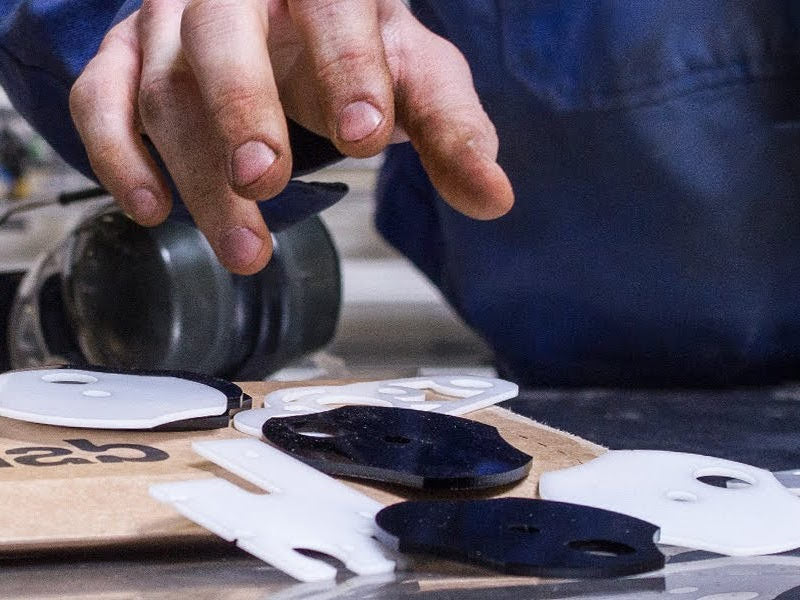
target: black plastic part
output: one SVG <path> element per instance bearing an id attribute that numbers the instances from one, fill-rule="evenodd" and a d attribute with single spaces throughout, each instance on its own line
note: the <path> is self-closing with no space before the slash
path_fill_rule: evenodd
<path id="1" fill-rule="evenodd" d="M 305 175 L 341 160 L 345 158 L 328 139 L 318 135 L 303 127 L 289 118 L 287 121 L 290 144 L 292 152 L 292 178 Z"/>
<path id="2" fill-rule="evenodd" d="M 226 380 L 194 372 L 182 371 L 123 369 L 116 369 L 95 365 L 83 366 L 64 365 L 50 368 L 76 369 L 101 373 L 110 373 L 123 375 L 179 378 L 211 387 L 226 395 L 228 401 L 226 410 L 221 414 L 182 420 L 164 424 L 150 429 L 152 431 L 191 431 L 210 430 L 224 428 L 229 426 L 231 417 L 240 411 L 252 408 L 252 397 L 247 394 L 237 385 Z"/>
<path id="3" fill-rule="evenodd" d="M 774 600 L 796 600 L 800 599 L 800 586 L 793 588 L 784 592 L 777 596 L 776 596 Z"/>
<path id="4" fill-rule="evenodd" d="M 424 489 L 477 489 L 504 485 L 523 479 L 530 470 L 531 457 L 507 443 L 494 427 L 458 417 L 401 408 L 362 406 L 348 406 L 315 414 L 269 419 L 263 426 L 263 434 L 268 441 L 300 460 L 326 473 L 366 479 Z"/>
<path id="5" fill-rule="evenodd" d="M 487 500 L 402 502 L 383 509 L 376 516 L 380 539 L 401 552 L 428 554 L 464 562 L 474 563 L 513 575 L 570 578 L 626 576 L 661 569 L 664 565 L 664 558 L 654 542 L 658 528 L 652 524 L 627 516 L 599 509 L 565 503 L 517 498 L 504 498 Z"/>

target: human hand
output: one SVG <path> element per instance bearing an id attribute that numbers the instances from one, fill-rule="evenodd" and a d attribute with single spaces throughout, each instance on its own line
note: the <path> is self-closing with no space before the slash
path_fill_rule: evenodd
<path id="1" fill-rule="evenodd" d="M 262 269 L 272 252 L 270 234 L 254 201 L 274 197 L 286 186 L 291 174 L 292 161 L 286 118 L 330 139 L 343 154 L 362 158 L 380 153 L 390 141 L 410 139 L 435 187 L 453 208 L 476 219 L 491 219 L 506 213 L 514 202 L 509 180 L 496 162 L 498 138 L 479 102 L 466 61 L 454 46 L 421 26 L 400 0 L 143 0 L 141 8 L 108 32 L 100 48 L 71 89 L 70 110 L 97 177 L 128 214 L 143 225 L 156 225 L 166 218 L 172 206 L 167 184 L 140 137 L 145 134 L 158 150 L 185 203 L 223 264 L 234 273 L 249 274 Z"/>

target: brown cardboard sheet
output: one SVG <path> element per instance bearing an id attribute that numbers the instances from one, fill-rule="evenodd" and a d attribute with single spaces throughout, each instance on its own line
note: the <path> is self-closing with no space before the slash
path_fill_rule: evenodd
<path id="1" fill-rule="evenodd" d="M 149 498 L 148 488 L 152 483 L 220 476 L 236 480 L 192 452 L 191 443 L 199 440 L 243 437 L 231 428 L 209 432 L 176 433 L 121 432 L 44 426 L 0 418 L 0 556 L 64 548 L 96 548 L 197 541 L 202 542 L 214 535 L 176 514 L 170 507 Z M 472 414 L 468 417 L 495 426 L 510 443 L 535 457 L 530 475 L 518 484 L 489 492 L 485 495 L 536 497 L 538 478 L 542 472 L 568 467 L 588 461 L 604 452 L 602 447 L 519 416 L 495 406 Z M 351 485 L 387 505 L 411 496 L 404 491 L 347 481 Z M 270 391 L 288 384 L 262 383 L 241 384 L 256 402 Z"/>

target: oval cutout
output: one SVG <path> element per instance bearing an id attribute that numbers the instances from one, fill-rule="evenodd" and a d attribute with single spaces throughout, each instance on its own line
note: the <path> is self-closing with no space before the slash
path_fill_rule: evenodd
<path id="1" fill-rule="evenodd" d="M 635 549 L 623 543 L 607 540 L 578 540 L 567 543 L 569 548 L 595 556 L 611 558 L 634 553 Z"/>
<path id="2" fill-rule="evenodd" d="M 696 471 L 694 475 L 697 481 L 706 485 L 722 489 L 743 489 L 748 488 L 756 484 L 756 480 L 748 474 L 738 470 L 711 467 Z"/>
<path id="3" fill-rule="evenodd" d="M 42 380 L 49 383 L 66 384 L 88 384 L 95 383 L 99 380 L 92 376 L 82 373 L 76 373 L 61 372 L 57 373 L 52 373 L 42 376 Z"/>

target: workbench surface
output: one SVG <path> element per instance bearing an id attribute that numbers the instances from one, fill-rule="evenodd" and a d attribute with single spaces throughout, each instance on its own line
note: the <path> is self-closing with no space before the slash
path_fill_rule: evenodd
<path id="1" fill-rule="evenodd" d="M 504 577 L 487 578 L 488 572 L 467 566 L 426 573 L 402 573 L 376 578 L 342 576 L 337 584 L 302 584 L 224 543 L 211 542 L 178 554 L 174 548 L 127 550 L 112 557 L 73 552 L 2 561 L 2 588 L 4 598 L 143 598 L 286 599 L 387 598 L 467 600 L 577 598 L 588 600 L 647 600 L 653 598 L 689 600 L 797 600 L 800 596 L 800 552 L 753 558 L 727 558 L 702 552 L 671 549 L 665 570 L 633 578 L 613 580 L 554 581 Z M 746 462 L 776 471 L 800 466 L 800 387 L 788 387 L 729 391 L 554 391 L 528 390 L 504 405 L 516 412 L 612 448 L 646 448 L 698 452 Z"/>

